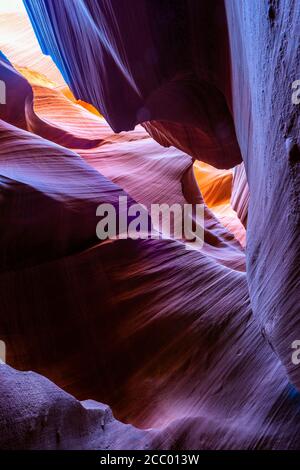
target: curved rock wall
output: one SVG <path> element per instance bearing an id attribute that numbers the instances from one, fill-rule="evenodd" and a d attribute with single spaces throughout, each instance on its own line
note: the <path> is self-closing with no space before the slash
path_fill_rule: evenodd
<path id="1" fill-rule="evenodd" d="M 291 103 L 291 82 L 299 77 L 299 5 L 291 0 L 273 1 L 130 1 L 25 0 L 26 5 L 44 52 L 51 54 L 76 97 L 97 107 L 115 131 L 129 130 L 141 122 L 149 133 L 139 126 L 129 132 L 114 133 L 102 117 L 75 102 L 68 92 L 41 75 L 50 65 L 39 61 L 39 70 L 21 70 L 30 83 L 7 60 L 0 58 L 0 78 L 8 82 L 8 106 L 0 108 L 1 242 L 0 296 L 1 300 L 0 332 L 7 345 L 7 361 L 12 367 L 23 370 L 31 369 L 51 379 L 59 388 L 36 374 L 20 373 L 0 364 L 0 448 L 146 448 L 203 448 L 208 449 L 299 448 L 299 394 L 290 381 L 300 387 L 299 370 L 291 361 L 291 341 L 300 339 L 299 304 L 299 108 Z M 193 158 L 224 168 L 232 168 L 243 158 L 250 194 L 247 225 L 247 274 L 244 250 L 228 226 L 238 224 L 231 212 L 227 223 L 217 217 L 207 189 L 203 191 L 212 208 L 205 207 L 205 242 L 203 248 L 191 251 L 184 240 L 112 240 L 102 244 L 95 236 L 95 207 L 104 200 L 114 203 L 120 193 L 148 206 L 153 202 L 204 202 L 192 171 Z M 84 401 L 89 398 L 108 404 L 119 421 L 114 420 L 104 405 Z M 134 425 L 127 434 L 121 421 Z M 214 175 L 210 188 L 219 188 Z"/>
<path id="2" fill-rule="evenodd" d="M 223 168 L 233 167 L 240 159 L 237 140 L 244 160 L 250 191 L 250 199 L 248 217 L 248 279 L 253 309 L 262 331 L 281 359 L 294 383 L 300 386 L 300 374 L 291 361 L 291 343 L 300 337 L 299 306 L 299 164 L 300 160 L 299 133 L 299 108 L 292 103 L 292 82 L 300 76 L 299 43 L 299 5 L 292 0 L 285 0 L 281 2 L 254 0 L 239 2 L 233 0 L 209 2 L 173 2 L 153 3 L 145 1 L 86 1 L 76 5 L 71 1 L 51 2 L 44 0 L 37 2 L 25 0 L 42 46 L 67 73 L 67 79 L 75 94 L 97 106 L 115 130 L 126 130 L 143 121 L 151 135 L 163 145 L 174 145 L 194 157 Z"/>

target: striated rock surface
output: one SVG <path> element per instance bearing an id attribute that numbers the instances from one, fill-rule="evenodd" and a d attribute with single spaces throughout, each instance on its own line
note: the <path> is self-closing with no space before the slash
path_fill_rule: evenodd
<path id="1" fill-rule="evenodd" d="M 246 243 L 246 231 L 243 225 L 244 221 L 241 216 L 241 212 L 235 203 L 235 199 L 244 201 L 249 193 L 244 190 L 244 186 L 237 186 L 235 173 L 236 169 L 232 170 L 219 170 L 203 162 L 195 161 L 193 167 L 196 180 L 203 195 L 203 199 L 208 206 L 228 230 L 233 233 L 242 246 L 245 247 Z M 247 211 L 246 201 L 245 203 L 245 211 Z"/>
<path id="2" fill-rule="evenodd" d="M 14 12 L 6 12 L 2 13 L 2 7 L 0 10 L 0 41 L 2 53 L 9 57 L 10 62 L 15 66 L 27 68 L 36 73 L 41 73 L 47 77 L 47 81 L 62 87 L 66 85 L 60 72 L 51 59 L 51 58 L 41 53 L 41 49 L 35 37 L 29 17 L 22 11 L 22 1 L 20 1 L 20 11 Z"/>
<path id="3" fill-rule="evenodd" d="M 19 72 L 4 58 L 0 60 L 0 78 L 9 83 L 7 107 L 0 107 L 1 256 L 0 261 L 0 338 L 7 343 L 7 361 L 13 368 L 0 364 L 0 448 L 54 448 L 273 449 L 300 449 L 299 393 L 290 381 L 299 386 L 299 369 L 291 363 L 291 341 L 299 337 L 298 186 L 298 108 L 292 107 L 288 90 L 280 87 L 298 76 L 299 50 L 295 45 L 300 10 L 289 0 L 280 3 L 259 1 L 174 2 L 120 1 L 26 0 L 25 4 L 44 52 L 51 54 L 75 96 L 54 82 L 47 63 L 37 59 L 38 66 L 23 61 L 24 49 L 15 49 L 13 60 Z M 149 207 L 152 202 L 205 203 L 205 244 L 192 251 L 186 240 L 112 240 L 101 243 L 95 236 L 97 204 L 116 201 L 120 194 Z M 234 172 L 232 193 L 232 173 L 209 167 L 233 168 L 243 156 L 250 194 L 247 225 L 247 274 L 245 270 L 245 222 L 247 202 L 246 178 L 241 165 Z M 96 106 L 105 119 L 76 98 Z M 33 370 L 53 381 L 34 373 L 18 372 L 14 369 Z M 277 74 L 269 88 L 271 70 Z"/>
<path id="4" fill-rule="evenodd" d="M 236 2 L 228 0 L 226 6 L 232 62 L 233 111 L 237 134 L 246 169 L 250 195 L 247 225 L 247 275 L 253 311 L 263 334 L 284 365 L 292 382 L 300 389 L 300 370 L 291 360 L 292 343 L 300 337 L 299 232 L 300 228 L 299 179 L 299 127 L 300 107 L 292 103 L 292 82 L 300 75 L 299 34 L 300 9 L 298 4 L 289 0 L 278 2 Z"/>
<path id="5" fill-rule="evenodd" d="M 123 446 L 127 449 L 140 449 L 145 448 L 150 440 L 145 431 L 136 429 L 131 426 L 119 423 L 115 420 L 109 407 L 90 400 L 80 402 L 56 386 L 44 377 L 32 372 L 18 372 L 6 365 L 0 365 L 0 423 L 1 427 L 0 438 L 0 450 L 9 450 L 32 449 L 37 450 L 58 449 L 114 449 Z"/>
<path id="6" fill-rule="evenodd" d="M 247 224 L 248 213 L 249 199 L 249 188 L 244 164 L 241 164 L 233 169 L 233 180 L 232 185 L 231 200 L 230 200 L 232 208 L 236 211 L 238 217 L 242 223 L 246 228 Z"/>
<path id="7" fill-rule="evenodd" d="M 180 0 L 153 3 L 148 1 L 85 1 L 79 3 L 73 0 L 54 2 L 45 0 L 29 1 L 25 4 L 44 53 L 51 55 L 77 98 L 93 104 L 104 116 L 114 131 L 131 130 L 136 124 L 145 122 L 152 136 L 163 145 L 174 145 L 193 156 L 221 168 L 230 168 L 242 160 L 236 137 L 230 107 L 230 72 L 225 12 L 223 2 L 187 2 Z"/>
<path id="8" fill-rule="evenodd" d="M 144 122 L 151 135 L 163 145 L 175 145 L 194 157 L 222 168 L 232 167 L 240 161 L 239 147 L 245 164 L 250 193 L 248 217 L 248 277 L 252 306 L 262 332 L 281 359 L 294 383 L 300 386 L 300 374 L 291 361 L 291 343 L 300 336 L 299 305 L 299 246 L 297 239 L 299 232 L 299 120 L 299 106 L 293 105 L 291 84 L 300 73 L 298 26 L 300 10 L 294 1 L 270 2 L 260 0 L 237 2 L 233 0 L 210 2 L 172 2 L 172 11 L 168 1 L 152 9 L 148 1 L 126 3 L 110 1 L 96 2 L 86 1 L 74 8 L 73 2 L 25 1 L 44 51 L 50 53 L 68 77 L 67 81 L 77 96 L 91 102 L 101 110 L 109 123 L 117 131 L 131 129 L 137 122 Z M 46 22 L 39 20 L 45 6 L 47 10 Z M 81 38 L 80 43 L 75 44 L 71 37 Z M 117 99 L 121 90 L 124 100 Z M 189 139 L 190 128 L 194 138 Z"/>

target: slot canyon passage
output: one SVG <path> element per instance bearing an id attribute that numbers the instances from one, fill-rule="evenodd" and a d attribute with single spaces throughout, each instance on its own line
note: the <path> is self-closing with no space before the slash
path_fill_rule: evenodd
<path id="1" fill-rule="evenodd" d="M 0 11 L 0 78 L 5 85 L 5 103 L 0 104 L 0 300 L 0 340 L 6 344 L 6 364 L 0 364 L 0 449 L 300 449 L 300 366 L 292 361 L 292 342 L 300 339 L 299 244 L 300 152 L 299 129 L 300 104 L 292 102 L 292 84 L 300 78 L 300 2 L 296 0 L 23 0 L 15 11 Z M 204 245 L 193 250 L 184 239 L 118 239 L 102 241 L 96 237 L 96 209 L 100 203 L 110 203 L 118 210 L 118 197 L 127 196 L 130 205 L 204 203 Z"/>

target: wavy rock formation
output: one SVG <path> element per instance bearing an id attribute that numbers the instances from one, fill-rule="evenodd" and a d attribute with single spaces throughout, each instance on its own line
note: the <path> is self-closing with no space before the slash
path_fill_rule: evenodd
<path id="1" fill-rule="evenodd" d="M 299 232 L 299 156 L 298 129 L 299 107 L 292 104 L 290 86 L 282 87 L 285 83 L 290 84 L 300 73 L 298 24 L 300 11 L 293 0 L 285 0 L 280 4 L 260 0 L 237 2 L 232 0 L 211 2 L 172 2 L 172 10 L 168 1 L 152 9 L 147 1 L 126 3 L 110 1 L 94 2 L 87 0 L 75 6 L 74 2 L 26 1 L 25 2 L 44 52 L 50 53 L 65 75 L 76 96 L 90 102 L 100 109 L 110 125 L 117 131 L 131 129 L 137 123 L 144 122 L 151 135 L 164 145 L 174 144 L 194 157 L 223 168 L 232 167 L 241 160 L 240 152 L 245 163 L 250 192 L 248 219 L 248 277 L 252 306 L 263 333 L 281 359 L 294 383 L 300 387 L 300 373 L 291 361 L 291 343 L 300 336 L 299 307 L 299 244 L 297 240 Z M 270 71 L 274 71 L 276 78 L 270 83 Z M 272 236 L 266 238 L 272 226 Z M 47 11 L 46 20 L 40 18 Z M 123 100 L 118 99 L 121 90 Z M 74 43 L 73 37 L 81 40 Z M 287 240 L 283 244 L 283 233 Z M 189 138 L 190 130 L 194 138 Z"/>
<path id="2" fill-rule="evenodd" d="M 19 72 L 4 58 L 0 60 L 0 78 L 9 84 L 7 105 L 0 108 L 1 247 L 0 294 L 1 301 L 0 336 L 7 346 L 7 362 L 15 369 L 34 371 L 48 378 L 0 365 L 0 448 L 61 449 L 81 448 L 246 449 L 294 449 L 300 447 L 299 392 L 290 384 L 287 371 L 297 385 L 298 369 L 290 364 L 290 343 L 297 332 L 297 289 L 298 169 L 296 135 L 298 110 L 286 133 L 287 144 L 279 138 L 280 126 L 289 113 L 287 93 L 277 91 L 288 72 L 296 74 L 297 57 L 286 65 L 283 59 L 297 53 L 291 43 L 299 13 L 290 0 L 284 0 L 288 13 L 272 6 L 275 15 L 268 14 L 267 2 L 204 2 L 147 2 L 26 0 L 26 5 L 44 52 L 51 54 L 75 96 L 54 82 L 46 64 L 37 59 L 40 69 L 23 62 L 24 50 L 15 51 L 14 62 Z M 205 203 L 205 244 L 194 249 L 183 239 L 118 239 L 102 242 L 96 238 L 96 207 L 104 201 L 117 205 L 118 195 L 128 195 L 130 205 L 136 201 L 149 208 L 152 203 Z M 250 196 L 247 226 L 247 274 L 245 270 L 245 238 L 246 187 L 243 169 L 223 171 L 209 167 L 233 168 L 244 157 Z M 279 82 L 273 84 L 274 96 L 262 86 L 277 58 Z M 104 118 L 76 99 L 83 100 L 98 108 Z M 237 215 L 230 207 L 230 197 L 242 203 L 236 205 Z M 274 51 L 272 56 L 259 45 L 262 40 Z M 291 27 L 276 41 L 287 22 Z M 286 244 L 282 245 L 282 233 L 289 235 Z M 105 120 L 116 130 L 131 131 L 115 134 Z"/>
<path id="3" fill-rule="evenodd" d="M 150 138 L 148 134 L 140 127 L 136 127 L 135 131 L 124 133 L 117 135 L 113 133 L 103 118 L 95 117 L 69 100 L 57 90 L 34 87 L 35 104 L 34 109 L 40 120 L 48 123 L 50 131 L 54 128 L 63 128 L 65 117 L 69 115 L 68 124 L 64 126 L 69 132 L 60 143 L 66 146 L 80 144 L 79 139 L 91 141 L 88 149 L 83 143 L 76 151 L 92 166 L 112 181 L 119 185 L 138 202 L 150 208 L 150 204 L 157 203 L 179 203 L 183 206 L 186 202 L 195 203 L 204 203 L 193 174 L 191 158 L 174 148 L 163 148 Z M 206 231 L 204 250 L 222 263 L 238 269 L 245 270 L 243 250 L 231 232 L 225 229 L 211 211 L 206 207 L 205 227 Z M 97 147 L 93 147 L 94 139 L 97 135 L 100 141 Z M 238 222 L 235 215 L 231 213 L 231 220 Z M 227 250 L 218 250 L 223 243 Z M 145 175 L 147 179 L 147 185 L 141 175 Z M 40 133 L 40 128 L 36 127 L 35 131 Z M 82 125 L 83 119 L 85 123 L 84 129 Z"/>
<path id="4" fill-rule="evenodd" d="M 153 8 L 151 2 L 84 1 L 79 3 L 75 1 L 48 2 L 43 0 L 33 1 L 28 0 L 25 4 L 44 53 L 51 55 L 77 98 L 93 104 L 104 116 L 114 131 L 132 130 L 138 123 L 150 121 L 148 128 L 154 127 L 152 134 L 161 144 L 174 145 L 193 156 L 216 166 L 229 168 L 240 162 L 241 158 L 230 110 L 230 73 L 226 22 L 222 21 L 225 13 L 221 2 L 217 2 L 217 9 L 212 2 L 196 2 L 168 1 Z M 209 49 L 213 40 L 222 42 L 222 51 L 217 48 Z"/>

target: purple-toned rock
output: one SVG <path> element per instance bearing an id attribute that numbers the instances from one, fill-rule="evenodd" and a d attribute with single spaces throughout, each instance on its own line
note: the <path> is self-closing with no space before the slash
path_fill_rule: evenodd
<path id="1" fill-rule="evenodd" d="M 299 240 L 299 165 L 300 160 L 299 125 L 299 107 L 292 102 L 292 82 L 300 77 L 299 32 L 300 8 L 291 0 L 284 0 L 278 4 L 260 0 L 200 2 L 173 1 L 154 4 L 146 1 L 85 1 L 78 4 L 69 1 L 27 0 L 25 2 L 44 52 L 51 54 L 77 96 L 96 105 L 116 131 L 132 129 L 136 123 L 143 122 L 153 137 L 164 145 L 175 145 L 194 157 L 223 168 L 233 167 L 241 161 L 240 151 L 245 164 L 250 194 L 247 241 L 248 281 L 253 311 L 263 334 L 280 358 L 293 382 L 300 388 L 300 371 L 291 361 L 292 342 L 300 338 Z"/>
<path id="2" fill-rule="evenodd" d="M 149 433 L 121 423 L 115 420 L 109 407 L 90 400 L 80 402 L 44 377 L 32 372 L 23 372 L 17 371 L 6 365 L 0 365 L 0 450 L 40 449 L 44 450 L 49 449 L 141 449 L 146 447 L 149 440 Z"/>

